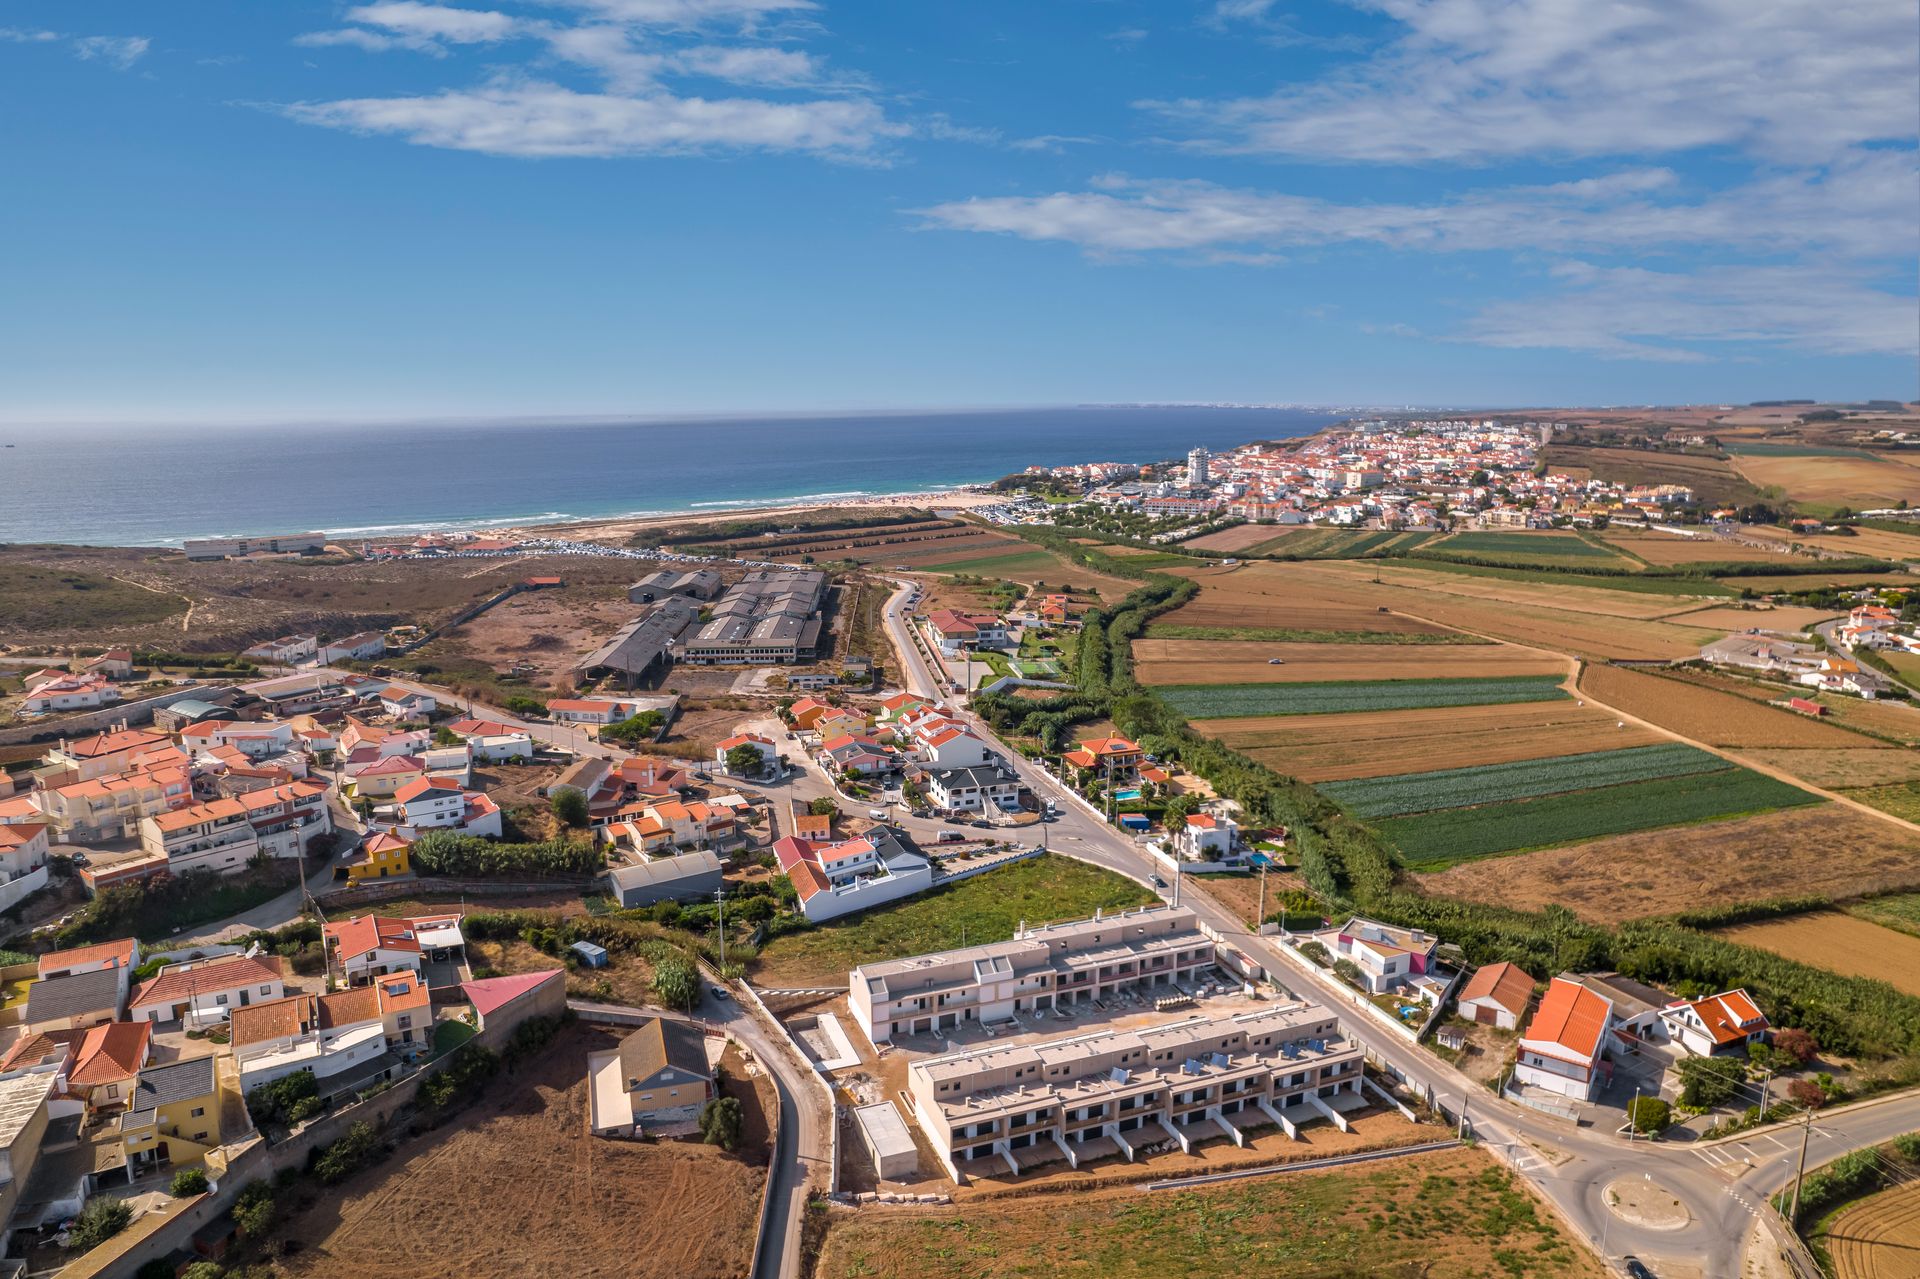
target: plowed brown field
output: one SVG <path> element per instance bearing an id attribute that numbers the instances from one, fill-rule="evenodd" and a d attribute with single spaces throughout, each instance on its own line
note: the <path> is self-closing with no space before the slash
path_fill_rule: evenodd
<path id="1" fill-rule="evenodd" d="M 1272 541 L 1285 532 L 1283 528 L 1271 525 L 1246 524 L 1212 533 L 1181 543 L 1182 547 L 1231 554 L 1249 549 L 1262 543 Z"/>
<path id="2" fill-rule="evenodd" d="M 1881 980 L 1910 995 L 1920 995 L 1920 938 L 1839 911 L 1821 911 L 1718 930 L 1721 937 L 1841 974 Z"/>
<path id="3" fill-rule="evenodd" d="M 1730 693 L 1720 692 L 1682 681 L 1613 666 L 1595 665 L 1583 670 L 1578 687 L 1597 700 L 1699 742 L 1730 747 L 1777 748 L 1861 747 L 1867 744 L 1860 736 L 1841 728 Z"/>
<path id="4" fill-rule="evenodd" d="M 1605 533 L 1603 540 L 1656 566 L 1668 566 L 1701 563 L 1723 563 L 1782 560 L 1787 557 L 1776 551 L 1712 537 L 1691 537 L 1634 530 L 1623 530 Z"/>
<path id="5" fill-rule="evenodd" d="M 1887 745 L 1854 749 L 1775 749 L 1742 751 L 1743 756 L 1822 788 L 1839 789 L 1885 786 L 1920 780 L 1920 752 Z"/>
<path id="6" fill-rule="evenodd" d="M 1724 605 L 1667 614 L 1663 620 L 1682 625 L 1731 632 L 1754 628 L 1790 632 L 1805 629 L 1815 623 L 1836 617 L 1835 611 L 1793 606 L 1745 609 L 1736 606 Z"/>
<path id="7" fill-rule="evenodd" d="M 1349 632 L 1375 634 L 1444 634 L 1445 628 L 1400 615 L 1380 612 L 1378 606 L 1355 603 L 1334 603 L 1239 591 L 1209 585 L 1197 599 L 1157 618 L 1162 624 L 1214 628 L 1260 628 Z"/>
<path id="8" fill-rule="evenodd" d="M 1838 897 L 1904 888 L 1920 881 L 1920 834 L 1829 802 L 1740 819 L 1610 837 L 1567 847 L 1469 863 L 1419 878 L 1425 892 L 1533 911 L 1560 903 L 1591 922 L 1606 923 L 1716 905 L 1817 893 Z M 1887 976 L 1886 965 L 1871 975 Z"/>
<path id="9" fill-rule="evenodd" d="M 1920 1255 L 1920 1183 L 1910 1183 L 1877 1193 L 1844 1210 L 1827 1224 L 1822 1237 L 1837 1279 L 1910 1279 Z"/>
<path id="10" fill-rule="evenodd" d="M 1618 729 L 1613 714 L 1561 701 L 1276 718 L 1258 717 L 1201 721 L 1195 726 L 1283 774 L 1313 782 L 1341 780 L 1480 765 L 1653 744 L 1669 739 L 1635 724 Z"/>
<path id="11" fill-rule="evenodd" d="M 304 1245 L 277 1263 L 285 1275 L 366 1279 L 471 1279 L 475 1276 L 659 1277 L 663 1279 L 736 1279 L 750 1271 L 764 1169 L 695 1140 L 635 1143 L 598 1140 L 587 1135 L 584 1053 L 618 1044 L 617 1035 L 579 1027 L 564 1032 L 537 1060 L 491 1082 L 487 1098 L 449 1125 L 403 1143 L 388 1160 L 325 1192 L 274 1232 Z M 764 1149 L 765 1119 L 749 1114 L 748 1137 Z"/>
<path id="12" fill-rule="evenodd" d="M 1350 680 L 1391 680 L 1569 674 L 1571 660 L 1501 645 L 1452 645 L 1276 643 L 1249 641 L 1164 640 L 1148 638 L 1133 642 L 1136 675 L 1142 684 L 1281 683 Z M 1269 664 L 1277 656 L 1282 665 Z"/>

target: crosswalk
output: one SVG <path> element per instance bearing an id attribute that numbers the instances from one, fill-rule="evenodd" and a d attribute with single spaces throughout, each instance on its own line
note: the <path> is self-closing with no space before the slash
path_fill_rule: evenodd
<path id="1" fill-rule="evenodd" d="M 1710 1146 L 1697 1146 L 1689 1148 L 1689 1153 L 1710 1167 L 1730 1171 L 1764 1162 L 1795 1149 L 1775 1134 L 1763 1133 L 1747 1139 Z"/>

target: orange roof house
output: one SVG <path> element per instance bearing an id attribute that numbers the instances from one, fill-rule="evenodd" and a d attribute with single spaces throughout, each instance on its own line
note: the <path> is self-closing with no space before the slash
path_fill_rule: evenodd
<path id="1" fill-rule="evenodd" d="M 1485 966 L 1477 970 L 1462 989 L 1458 999 L 1459 1014 L 1467 1019 L 1505 1029 L 1515 1028 L 1531 1000 L 1535 981 L 1528 973 L 1511 963 L 1502 962 Z"/>

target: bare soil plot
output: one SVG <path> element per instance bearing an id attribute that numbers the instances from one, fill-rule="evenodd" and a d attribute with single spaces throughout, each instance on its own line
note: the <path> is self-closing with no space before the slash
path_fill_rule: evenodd
<path id="1" fill-rule="evenodd" d="M 1859 735 L 1806 716 L 1768 706 L 1748 698 L 1682 681 L 1614 666 L 1588 666 L 1580 675 L 1579 688 L 1601 702 L 1697 741 L 1726 747 L 1777 748 L 1861 747 L 1866 744 Z"/>
<path id="2" fill-rule="evenodd" d="M 1839 805 L 1828 803 L 1738 819 L 1615 836 L 1566 847 L 1466 864 L 1418 878 L 1425 892 L 1529 910 L 1560 904 L 1596 924 L 1669 913 L 1683 905 L 1689 909 L 1813 893 L 1848 896 L 1908 887 L 1920 881 L 1920 834 Z"/>
<path id="3" fill-rule="evenodd" d="M 1887 745 L 1878 747 L 1830 749 L 1776 749 L 1743 751 L 1744 757 L 1826 789 L 1884 787 L 1920 780 L 1920 752 Z"/>
<path id="4" fill-rule="evenodd" d="M 1848 1207 L 1826 1223 L 1818 1239 L 1831 1260 L 1835 1279 L 1902 1279 L 1911 1274 L 1916 1255 L 1920 1253 L 1920 1183 L 1910 1183 L 1876 1193 Z"/>
<path id="5" fill-rule="evenodd" d="M 1845 572 L 1730 578 L 1726 580 L 1732 585 L 1750 589 L 1758 593 L 1802 593 L 1825 589 L 1849 589 L 1867 586 L 1892 585 L 1905 589 L 1920 583 L 1899 569 L 1881 573 L 1849 573 Z"/>
<path id="6" fill-rule="evenodd" d="M 1305 1172 L 1146 1195 L 1131 1187 L 972 1200 L 963 1207 L 879 1209 L 832 1216 L 815 1271 L 816 1279 L 911 1275 L 926 1279 L 1001 1279 L 1083 1275 L 1112 1279 L 1185 1279 L 1193 1275 L 1259 1275 L 1277 1279 L 1307 1279 L 1364 1273 L 1390 1279 L 1492 1275 L 1509 1270 L 1497 1257 L 1521 1257 L 1532 1279 L 1600 1279 L 1602 1268 L 1515 1177 L 1478 1150 L 1453 1149 L 1322 1172 Z"/>
<path id="7" fill-rule="evenodd" d="M 1314 783 L 1499 763 L 1653 744 L 1668 739 L 1636 724 L 1618 727 L 1614 714 L 1564 701 L 1306 716 L 1204 720 L 1195 726 L 1281 773 Z"/>
<path id="8" fill-rule="evenodd" d="M 1754 526 L 1744 530 L 1749 536 L 1758 536 L 1784 544 L 1793 543 L 1844 555 L 1873 557 L 1897 561 L 1920 560 L 1920 536 L 1887 529 L 1856 527 L 1849 533 L 1809 535 L 1771 526 Z"/>
<path id="9" fill-rule="evenodd" d="M 1718 930 L 1716 935 L 1841 974 L 1885 981 L 1907 994 L 1920 995 L 1920 938 L 1839 911 L 1821 911 Z"/>
<path id="10" fill-rule="evenodd" d="M 1445 628 L 1358 602 L 1326 602 L 1209 586 L 1194 600 L 1155 619 L 1165 625 L 1229 630 L 1243 628 L 1314 631 L 1334 631 L 1365 634 L 1442 634 Z"/>
<path id="11" fill-rule="evenodd" d="M 1780 487 L 1791 499 L 1807 504 L 1869 508 L 1883 508 L 1920 500 L 1920 469 L 1892 459 L 1874 456 L 1840 456 L 1770 455 L 1744 453 L 1735 455 L 1731 463 L 1741 475 L 1758 487 Z"/>
<path id="12" fill-rule="evenodd" d="M 473 1276 L 540 1275 L 735 1279 L 750 1269 L 765 1162 L 764 1136 L 750 1155 L 731 1155 L 691 1141 L 609 1142 L 587 1136 L 585 1055 L 618 1043 L 615 1034 L 578 1025 L 564 1032 L 538 1060 L 494 1081 L 484 1099 L 452 1123 L 404 1142 L 388 1160 L 315 1197 L 275 1232 L 304 1245 L 277 1263 L 290 1276 L 355 1276 L 359 1279 L 469 1279 Z"/>
<path id="13" fill-rule="evenodd" d="M 1555 444 L 1543 451 L 1542 456 L 1551 468 L 1578 467 L 1599 478 L 1628 485 L 1680 484 L 1694 489 L 1699 501 L 1714 505 L 1752 501 L 1760 495 L 1724 458 L 1624 448 L 1570 446 Z"/>
<path id="14" fill-rule="evenodd" d="M 1766 561 L 1777 562 L 1786 558 L 1780 552 L 1711 536 L 1691 537 L 1645 530 L 1613 530 L 1600 535 L 1604 541 L 1654 566 L 1665 567 L 1703 563 L 1725 563 Z"/>
<path id="15" fill-rule="evenodd" d="M 1862 699 L 1831 694 L 1823 694 L 1814 699 L 1828 709 L 1828 717 L 1844 726 L 1909 744 L 1920 744 L 1920 710 L 1910 702 L 1883 701 L 1867 702 Z"/>
<path id="16" fill-rule="evenodd" d="M 1692 627 L 1722 631 L 1729 633 L 1753 628 L 1791 632 L 1801 631 L 1814 624 L 1838 616 L 1831 610 L 1789 605 L 1746 607 L 1735 605 L 1717 605 L 1665 615 L 1664 620 Z"/>
<path id="17" fill-rule="evenodd" d="M 1627 619 L 1656 619 L 1675 608 L 1674 596 L 1605 588 L 1605 578 L 1595 578 L 1593 587 L 1569 586 L 1556 582 L 1535 582 L 1451 572 L 1424 570 L 1407 565 L 1395 564 L 1380 567 L 1377 574 L 1385 583 L 1474 600 L 1549 607 L 1558 610 Z"/>
<path id="18" fill-rule="evenodd" d="M 1273 540 L 1283 530 L 1273 525 L 1244 524 L 1215 532 L 1181 543 L 1184 548 L 1221 552 L 1230 555 Z"/>
<path id="19" fill-rule="evenodd" d="M 1553 655 L 1496 645 L 1382 645 L 1145 639 L 1133 642 L 1136 677 L 1145 685 L 1237 683 L 1284 683 L 1347 680 L 1392 680 L 1568 674 L 1571 662 Z M 1278 657 L 1283 665 L 1269 664 Z"/>
<path id="20" fill-rule="evenodd" d="M 504 671 L 524 663 L 534 669 L 525 676 L 529 682 L 551 691 L 571 687 L 573 663 L 613 631 L 633 619 L 641 609 L 627 601 L 623 588 L 570 587 L 564 590 L 534 592 L 514 597 L 446 634 L 442 643 L 459 653 L 468 655 Z"/>

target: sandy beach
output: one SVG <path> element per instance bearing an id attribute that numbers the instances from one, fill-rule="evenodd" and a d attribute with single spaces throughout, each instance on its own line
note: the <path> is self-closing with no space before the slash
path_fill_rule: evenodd
<path id="1" fill-rule="evenodd" d="M 715 511 L 604 518 L 486 530 L 485 536 L 497 537 L 506 535 L 556 537 L 623 545 L 644 530 L 653 527 L 726 522 L 778 514 L 792 515 L 823 510 L 872 510 L 886 508 L 915 507 L 947 511 L 964 511 L 1009 501 L 1007 494 L 967 490 L 939 490 L 930 492 L 864 496 L 840 500 L 775 503 Z"/>

